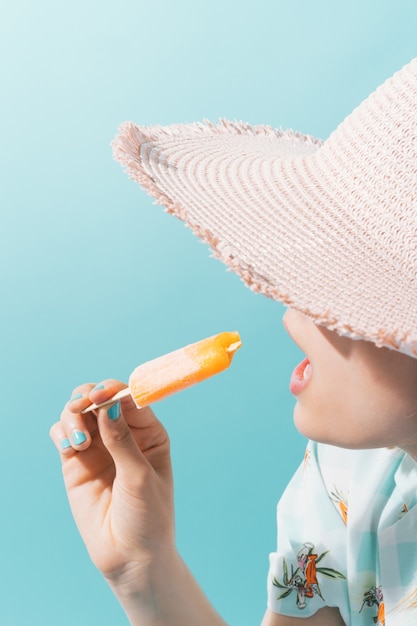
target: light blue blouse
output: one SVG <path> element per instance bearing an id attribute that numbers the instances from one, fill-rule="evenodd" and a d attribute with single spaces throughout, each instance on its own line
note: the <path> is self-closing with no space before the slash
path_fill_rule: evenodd
<path id="1" fill-rule="evenodd" d="M 308 617 L 324 606 L 338 607 L 347 626 L 417 626 L 417 463 L 403 451 L 396 449 L 379 449 L 354 451 L 309 442 L 304 460 L 286 489 L 278 505 L 278 550 L 270 555 L 270 569 L 268 577 L 268 606 L 274 612 L 299 618 Z"/>

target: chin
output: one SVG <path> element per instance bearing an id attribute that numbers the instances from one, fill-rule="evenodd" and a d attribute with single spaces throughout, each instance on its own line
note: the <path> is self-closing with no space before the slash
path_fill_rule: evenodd
<path id="1" fill-rule="evenodd" d="M 319 419 L 312 411 L 308 411 L 297 402 L 297 403 L 294 409 L 294 424 L 299 432 L 308 439 L 316 442 L 339 447 L 347 448 L 356 447 L 349 444 L 340 437 L 340 433 L 334 433 L 327 427 L 324 425 L 331 423 L 331 419 L 327 420 L 323 420 L 323 415 L 320 413 Z"/>
<path id="2" fill-rule="evenodd" d="M 320 441 L 319 433 L 319 429 L 317 427 L 317 423 L 314 419 L 314 416 L 307 411 L 297 402 L 295 406 L 293 415 L 294 421 L 295 426 L 300 433 L 308 439 L 311 439 L 315 441 Z"/>
<path id="3" fill-rule="evenodd" d="M 306 411 L 297 403 L 294 409 L 294 424 L 299 432 L 308 439 L 319 443 L 352 450 L 367 449 L 378 447 L 384 447 L 384 444 L 378 445 L 373 442 L 358 438 L 352 440 L 352 436 L 356 432 L 350 428 L 350 432 L 336 432 L 327 426 L 335 421 L 330 418 L 325 421 L 321 413 L 319 420 L 311 411 Z"/>

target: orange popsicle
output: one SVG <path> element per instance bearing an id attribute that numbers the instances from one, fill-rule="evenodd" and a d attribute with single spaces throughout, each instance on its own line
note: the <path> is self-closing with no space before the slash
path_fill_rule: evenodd
<path id="1" fill-rule="evenodd" d="M 99 405 L 92 405 L 86 409 L 84 413 L 109 404 L 130 394 L 139 409 L 202 381 L 228 368 L 236 351 L 241 345 L 240 337 L 238 332 L 224 332 L 189 345 L 147 362 L 137 367 L 131 374 L 129 378 L 129 387 L 119 392 L 106 402 Z"/>

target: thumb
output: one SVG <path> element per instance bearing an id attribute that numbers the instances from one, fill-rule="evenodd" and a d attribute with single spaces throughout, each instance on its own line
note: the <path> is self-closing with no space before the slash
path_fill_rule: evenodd
<path id="1" fill-rule="evenodd" d="M 132 432 L 123 415 L 120 401 L 116 403 L 98 410 L 97 421 L 100 436 L 104 445 L 111 456 L 116 467 L 116 472 L 120 478 L 132 479 L 141 469 L 149 469 L 149 464 L 134 438 Z"/>

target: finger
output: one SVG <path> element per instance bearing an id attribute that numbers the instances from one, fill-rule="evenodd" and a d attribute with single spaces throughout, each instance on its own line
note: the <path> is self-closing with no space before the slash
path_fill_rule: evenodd
<path id="1" fill-rule="evenodd" d="M 69 411 L 76 413 L 80 413 L 90 405 L 91 401 L 89 397 L 91 390 L 95 388 L 96 384 L 94 383 L 84 383 L 84 384 L 77 386 L 73 391 L 69 400 L 66 405 Z"/>
<path id="2" fill-rule="evenodd" d="M 103 403 L 109 402 L 115 394 L 122 390 L 127 388 L 126 384 L 120 381 L 113 379 L 106 379 L 97 384 L 90 389 L 89 393 L 89 397 L 90 403 L 93 403 L 99 405 Z"/>
<path id="3" fill-rule="evenodd" d="M 73 448 L 69 439 L 67 438 L 66 433 L 63 428 L 61 422 L 55 422 L 50 429 L 49 433 L 51 438 L 57 449 L 61 457 L 62 461 L 74 455 L 77 451 Z"/>
<path id="4" fill-rule="evenodd" d="M 138 409 L 132 397 L 128 396 L 121 399 L 121 406 L 124 418 L 130 426 L 138 428 L 147 428 L 156 424 L 157 420 L 151 409 L 146 407 L 142 409 Z M 89 395 L 90 401 L 96 404 L 101 404 L 112 398 L 115 394 L 123 389 L 127 388 L 127 384 L 114 379 L 107 379 L 91 388 Z"/>
<path id="5" fill-rule="evenodd" d="M 101 439 L 104 445 L 112 457 L 116 467 L 117 475 L 128 482 L 133 482 L 133 478 L 139 478 L 139 474 L 145 470 L 150 469 L 150 465 L 133 437 L 131 430 L 123 415 L 120 400 L 114 404 L 108 407 L 104 407 L 98 410 L 97 421 Z"/>
<path id="6" fill-rule="evenodd" d="M 63 431 L 70 444 L 75 450 L 79 451 L 87 449 L 91 445 L 92 438 L 97 430 L 97 424 L 94 414 L 83 415 L 83 414 L 74 412 L 74 408 L 67 403 L 61 415 L 60 423 Z"/>

